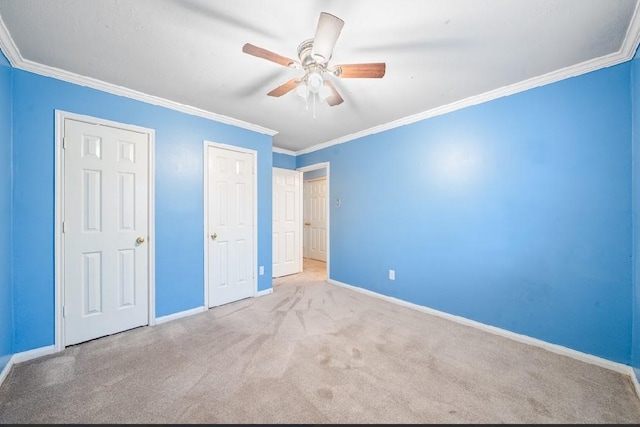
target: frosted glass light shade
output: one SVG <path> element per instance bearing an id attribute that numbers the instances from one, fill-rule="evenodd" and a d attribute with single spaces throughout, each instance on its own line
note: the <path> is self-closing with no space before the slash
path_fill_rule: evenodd
<path id="1" fill-rule="evenodd" d="M 307 85 L 310 92 L 314 93 L 318 93 L 318 92 L 323 85 L 323 79 L 321 75 L 317 72 L 313 72 L 308 75 L 307 80 Z"/>
<path id="2" fill-rule="evenodd" d="M 301 82 L 297 85 L 296 90 L 296 94 L 301 97 L 306 99 L 307 98 L 309 94 L 309 90 L 307 86 L 304 82 Z"/>
<path id="3" fill-rule="evenodd" d="M 332 94 L 331 88 L 329 87 L 325 84 L 323 84 L 318 93 L 320 99 L 324 101 L 325 100 Z"/>

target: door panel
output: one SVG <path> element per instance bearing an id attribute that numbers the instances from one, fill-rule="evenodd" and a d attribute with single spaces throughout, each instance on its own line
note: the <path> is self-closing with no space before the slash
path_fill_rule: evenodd
<path id="1" fill-rule="evenodd" d="M 326 261 L 326 242 L 327 238 L 326 233 L 326 178 L 310 180 L 304 182 L 304 255 L 305 257 L 322 261 Z"/>
<path id="2" fill-rule="evenodd" d="M 63 253 L 64 339 L 66 346 L 148 324 L 148 298 L 149 292 L 148 269 L 148 211 L 149 135 L 144 133 L 65 118 L 64 123 L 64 200 Z"/>
<path id="3" fill-rule="evenodd" d="M 273 277 L 280 277 L 285 275 L 294 274 L 302 271 L 301 244 L 302 246 L 301 231 L 301 172 L 273 167 L 273 237 L 272 241 L 273 249 Z"/>
<path id="4" fill-rule="evenodd" d="M 254 154 L 219 147 L 209 146 L 207 150 L 207 186 L 208 190 L 207 223 L 208 274 L 209 308 L 253 296 L 255 290 L 254 227 L 255 191 Z"/>

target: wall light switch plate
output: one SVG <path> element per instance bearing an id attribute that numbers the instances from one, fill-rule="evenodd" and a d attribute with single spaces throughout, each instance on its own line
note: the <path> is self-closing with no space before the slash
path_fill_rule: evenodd
<path id="1" fill-rule="evenodd" d="M 259 266 L 259 275 L 264 275 L 264 266 Z"/>
<path id="2" fill-rule="evenodd" d="M 389 279 L 391 280 L 395 280 L 395 270 L 389 270 Z"/>

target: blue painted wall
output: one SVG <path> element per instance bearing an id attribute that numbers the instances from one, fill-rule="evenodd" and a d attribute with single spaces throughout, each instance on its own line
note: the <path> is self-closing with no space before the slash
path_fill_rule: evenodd
<path id="1" fill-rule="evenodd" d="M 640 382 L 640 49 L 636 54 L 631 64 L 632 125 L 632 147 L 633 177 L 632 181 L 633 199 L 633 271 L 634 275 L 632 300 L 633 308 L 633 318 L 631 344 L 632 346 L 632 364 L 636 376 Z"/>
<path id="2" fill-rule="evenodd" d="M 12 122 L 11 118 L 12 86 L 11 81 L 12 67 L 0 50 L 0 373 L 4 369 L 13 353 L 13 310 L 11 272 L 11 177 L 12 144 L 11 135 Z"/>
<path id="3" fill-rule="evenodd" d="M 331 169 L 330 199 L 341 198 L 341 208 L 331 202 L 331 279 L 629 365 L 632 316 L 631 139 L 630 66 L 629 62 L 299 156 L 297 167 L 329 161 Z M 388 280 L 388 269 L 395 269 L 396 281 Z"/>
<path id="4" fill-rule="evenodd" d="M 54 121 L 55 109 L 155 129 L 155 149 L 156 313 L 159 317 L 203 306 L 203 147 L 204 140 L 244 147 L 258 151 L 258 265 L 265 265 L 265 274 L 259 277 L 258 290 L 271 289 L 272 165 L 272 140 L 270 136 L 80 86 L 14 69 L 14 96 L 14 201 L 13 232 L 21 238 L 13 240 L 14 279 L 15 353 L 54 344 Z"/>
<path id="5" fill-rule="evenodd" d="M 640 66 L 637 58 L 630 62 L 310 153 L 294 159 L 271 151 L 271 137 L 224 124 L 10 68 L 4 57 L 0 56 L 0 370 L 5 366 L 11 354 L 53 344 L 54 332 L 54 202 L 54 109 L 58 109 L 156 129 L 156 314 L 160 317 L 203 305 L 202 203 L 203 139 L 258 150 L 259 167 L 259 265 L 265 265 L 265 275 L 259 277 L 259 290 L 271 288 L 271 166 L 294 168 L 327 161 L 331 163 L 331 199 L 341 198 L 340 208 L 331 203 L 331 278 L 339 281 L 626 364 L 640 367 L 640 279 L 640 265 L 632 255 L 640 240 L 639 155 Z M 396 270 L 396 281 L 388 281 L 388 269 Z"/>
<path id="6" fill-rule="evenodd" d="M 289 155 L 282 153 L 273 152 L 273 167 L 276 167 L 285 169 L 296 170 L 296 156 Z"/>

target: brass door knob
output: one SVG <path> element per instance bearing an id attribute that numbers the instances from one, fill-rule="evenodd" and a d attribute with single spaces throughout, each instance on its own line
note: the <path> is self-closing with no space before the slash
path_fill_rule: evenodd
<path id="1" fill-rule="evenodd" d="M 211 234 L 211 239 L 214 240 L 217 238 L 217 232 L 216 234 L 215 232 Z"/>
<path id="2" fill-rule="evenodd" d="M 139 237 L 136 239 L 136 243 L 139 244 L 140 244 L 144 243 L 145 239 L 143 237 Z"/>
<path id="3" fill-rule="evenodd" d="M 309 222 L 305 222 L 304 225 L 307 226 L 311 225 L 311 223 Z"/>

